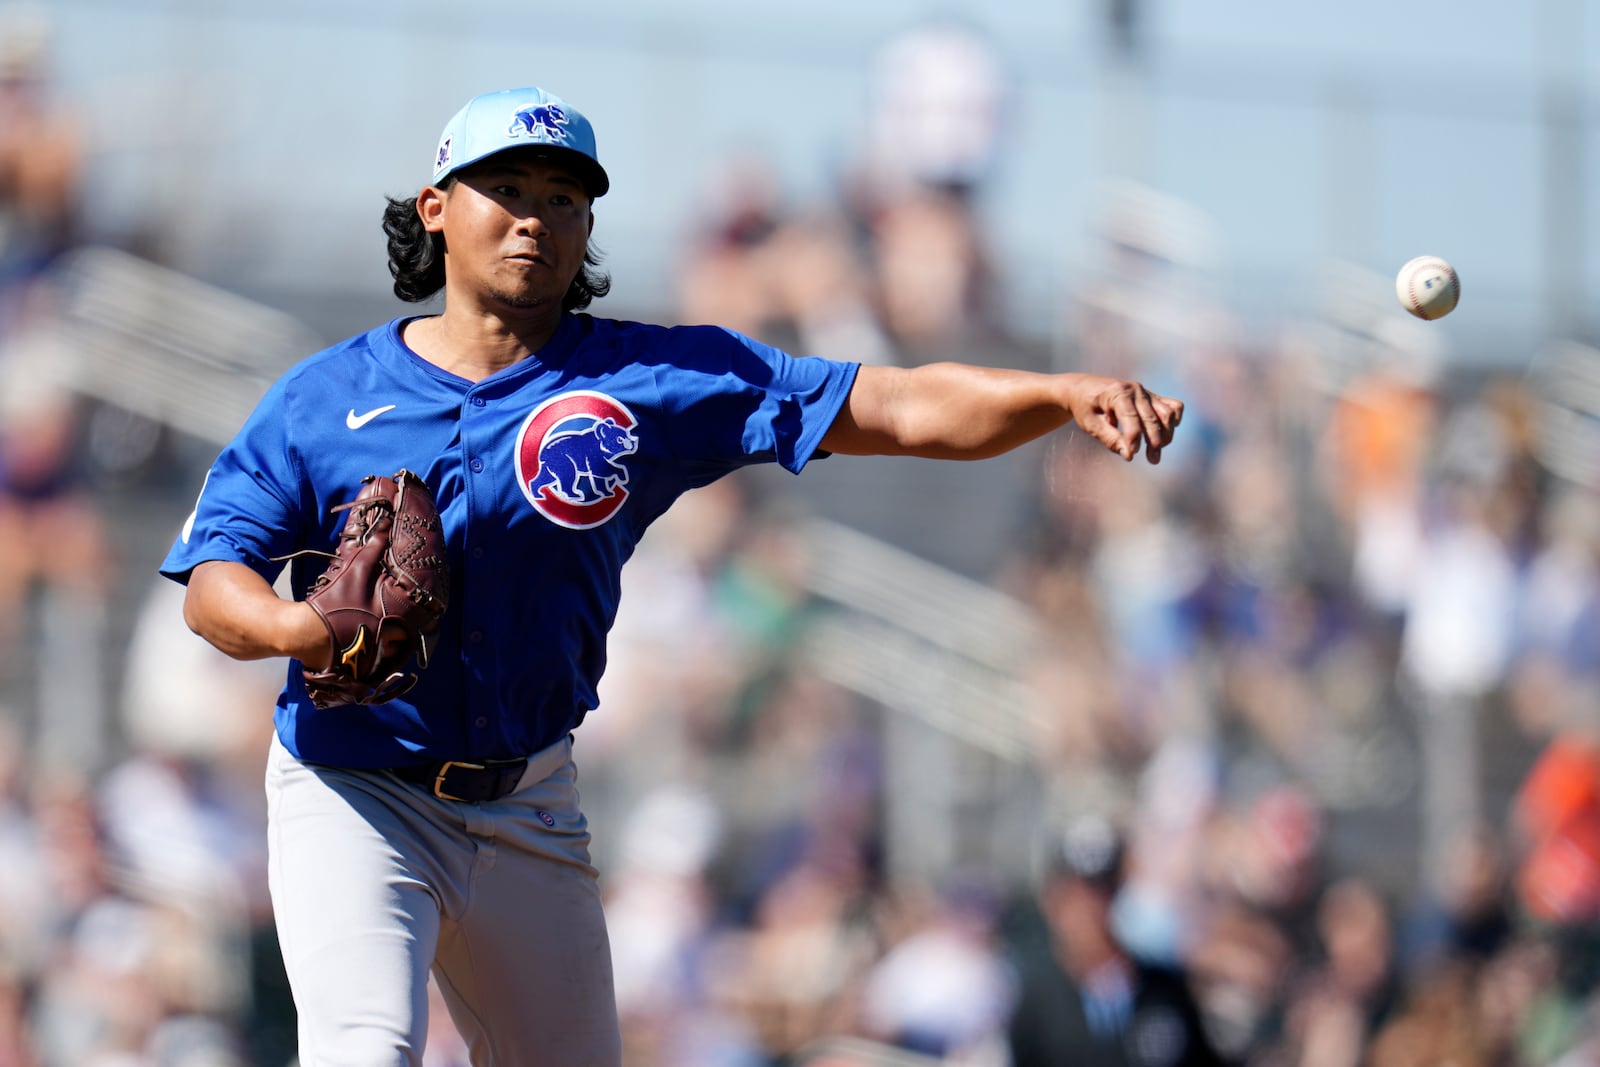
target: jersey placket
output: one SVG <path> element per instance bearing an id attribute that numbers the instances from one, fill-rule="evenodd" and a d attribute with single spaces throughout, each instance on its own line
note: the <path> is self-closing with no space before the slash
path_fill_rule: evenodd
<path id="1" fill-rule="evenodd" d="M 484 665 L 495 656 L 488 612 L 500 591 L 495 539 L 501 527 L 493 515 L 499 495 L 495 480 L 504 476 L 504 462 L 493 449 L 495 440 L 493 410 L 488 399 L 476 389 L 469 390 L 462 402 L 460 435 L 467 514 L 463 528 L 461 558 L 464 571 L 461 587 L 465 595 L 460 629 L 466 669 L 463 678 L 467 730 L 472 751 L 481 753 L 493 749 L 500 726 L 496 703 L 496 689 L 490 682 L 495 672 Z"/>

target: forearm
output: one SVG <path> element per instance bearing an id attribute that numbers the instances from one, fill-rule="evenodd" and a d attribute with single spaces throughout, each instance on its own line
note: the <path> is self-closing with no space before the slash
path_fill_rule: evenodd
<path id="1" fill-rule="evenodd" d="M 1071 423 L 1070 390 L 1076 375 L 1055 375 L 941 362 L 912 370 L 916 377 L 907 409 L 904 433 L 917 454 L 949 459 L 980 459 L 998 455 Z"/>
<path id="2" fill-rule="evenodd" d="M 229 656 L 243 661 L 289 655 L 318 670 L 325 665 L 330 655 L 328 631 L 316 612 L 306 604 L 282 599 L 260 575 L 240 563 L 213 561 L 199 564 L 190 576 L 184 606 L 184 618 L 190 629 Z"/>
<path id="3" fill-rule="evenodd" d="M 859 455 L 910 455 L 944 459 L 982 459 L 1005 452 L 1072 421 L 1123 460 L 1132 460 L 1143 447 L 1149 463 L 1159 462 L 1162 449 L 1170 442 L 1183 414 L 1183 402 L 1151 393 L 1139 382 L 1084 374 L 1045 374 L 942 362 L 912 369 L 861 366 L 846 401 L 821 443 L 825 451 Z"/>
<path id="4" fill-rule="evenodd" d="M 828 450 L 849 454 L 901 454 L 943 459 L 982 459 L 1001 454 L 1071 422 L 1070 390 L 1076 375 L 1053 375 L 952 363 L 936 363 L 910 369 L 864 368 L 847 408 L 823 444 Z"/>

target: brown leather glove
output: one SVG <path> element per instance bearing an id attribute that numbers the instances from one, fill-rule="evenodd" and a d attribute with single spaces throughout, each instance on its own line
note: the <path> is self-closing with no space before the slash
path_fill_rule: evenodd
<path id="1" fill-rule="evenodd" d="M 426 668 L 433 639 L 449 603 L 449 575 L 442 526 L 430 488 L 416 475 L 403 468 L 390 479 L 369 474 L 357 499 L 336 509 L 349 511 L 329 566 L 307 593 L 306 602 L 316 610 L 329 631 L 332 655 L 329 668 L 303 673 L 312 701 L 317 707 L 383 703 L 408 691 L 418 678 L 408 667 L 414 655 L 417 670 Z"/>

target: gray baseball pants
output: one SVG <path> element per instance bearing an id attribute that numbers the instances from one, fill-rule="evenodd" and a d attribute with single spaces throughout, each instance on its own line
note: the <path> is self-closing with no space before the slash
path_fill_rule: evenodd
<path id="1" fill-rule="evenodd" d="M 269 884 L 281 947 L 298 1012 L 301 1067 L 421 1067 L 427 1024 L 427 979 L 431 968 L 458 1029 L 469 1045 L 473 1067 L 618 1067 L 621 1057 L 609 945 L 568 738 L 533 757 L 517 791 L 497 801 L 475 804 L 437 799 L 426 789 L 382 772 L 348 770 L 299 762 L 274 738 L 267 768 Z"/>

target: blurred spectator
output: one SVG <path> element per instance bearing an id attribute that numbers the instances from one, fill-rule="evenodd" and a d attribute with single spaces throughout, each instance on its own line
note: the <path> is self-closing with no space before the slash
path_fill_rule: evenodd
<path id="1" fill-rule="evenodd" d="M 831 209 L 802 216 L 777 231 L 763 251 L 763 263 L 780 318 L 778 327 L 788 327 L 803 354 L 846 358 L 869 364 L 892 362 L 879 321 L 875 320 L 868 295 L 870 283 L 842 220 Z"/>
<path id="2" fill-rule="evenodd" d="M 1276 1048 L 1284 1023 L 1284 982 L 1298 959 L 1292 943 L 1275 921 L 1239 898 L 1222 897 L 1194 933 L 1195 943 L 1188 960 L 1207 1032 L 1225 1060 L 1256 1063 L 1259 1053 Z"/>
<path id="3" fill-rule="evenodd" d="M 1592 732 L 1571 730 L 1556 736 L 1540 756 L 1518 791 L 1515 813 L 1516 826 L 1524 851 L 1517 879 L 1520 903 L 1534 919 L 1560 927 L 1586 928 L 1600 922 L 1600 742 Z"/>
<path id="4" fill-rule="evenodd" d="M 1119 937 L 1130 953 L 1154 962 L 1177 966 L 1194 954 L 1205 912 L 1203 900 L 1204 855 L 1209 847 L 1208 829 L 1216 824 L 1221 802 L 1220 762 L 1216 746 L 1197 732 L 1172 732 L 1162 743 L 1140 772 L 1138 794 L 1128 826 L 1127 873 L 1115 903 L 1114 920 Z"/>
<path id="5" fill-rule="evenodd" d="M 1112 924 L 1112 906 L 1123 882 L 1124 845 L 1119 831 L 1098 815 L 1074 819 L 1053 845 L 1039 903 L 1046 935 L 1039 943 L 1019 947 L 1020 995 L 1008 1028 L 1013 1067 L 1041 1067 L 1064 1063 L 1137 1067 L 1190 1067 L 1224 1063 L 1211 1041 L 1185 973 L 1131 956 L 1119 941 Z"/>
<path id="6" fill-rule="evenodd" d="M 721 214 L 702 222 L 700 241 L 679 274 L 681 316 L 687 321 L 719 323 L 812 354 L 876 363 L 925 361 L 953 356 L 979 361 L 1005 334 L 990 304 L 991 273 L 989 249 L 977 216 L 976 193 L 998 159 L 1003 95 L 998 63 L 988 43 L 968 26 L 938 21 L 911 29 L 890 40 L 879 56 L 869 135 L 856 167 L 843 176 L 842 203 L 804 211 L 784 207 L 776 178 L 765 163 L 745 157 L 730 162 L 712 182 Z"/>
<path id="7" fill-rule="evenodd" d="M 704 791 L 684 785 L 662 786 L 640 799 L 622 828 L 620 845 L 610 869 L 605 903 L 612 946 L 614 980 L 627 1062 L 664 1067 L 688 1067 L 699 1062 L 730 1062 L 731 1047 L 754 1049 L 754 1038 L 737 1021 L 708 1001 L 706 985 L 710 977 L 700 972 L 701 957 L 713 938 L 716 899 L 706 876 L 722 834 L 721 815 Z M 720 1032 L 721 1055 L 699 1060 L 714 1024 Z"/>
<path id="8" fill-rule="evenodd" d="M 1441 402 L 1437 392 L 1438 359 L 1404 348 L 1388 361 L 1349 383 L 1335 398 L 1321 447 L 1319 472 L 1333 513 L 1341 522 L 1351 543 L 1353 589 L 1377 614 L 1398 617 L 1404 613 L 1413 584 L 1413 569 L 1421 559 L 1424 477 L 1429 444 L 1434 440 Z"/>
<path id="9" fill-rule="evenodd" d="M 967 884 L 958 877 L 948 889 L 924 907 L 913 928 L 890 945 L 866 975 L 861 996 L 862 1023 L 866 1032 L 896 1047 L 963 1063 L 985 1045 L 995 1043 L 1003 1031 L 1013 1000 L 1012 978 L 995 942 L 995 904 L 992 891 L 980 883 Z"/>
<path id="10" fill-rule="evenodd" d="M 1404 666 L 1429 701 L 1470 701 L 1480 698 L 1505 681 L 1514 644 L 1511 626 L 1516 616 L 1515 566 L 1507 533 L 1495 512 L 1495 485 L 1453 479 L 1445 486 L 1437 519 L 1424 531 L 1419 558 L 1411 567 L 1403 646 Z"/>
<path id="11" fill-rule="evenodd" d="M 1520 584 L 1516 626 L 1517 656 L 1510 681 L 1510 710 L 1519 729 L 1537 745 L 1595 718 L 1600 701 L 1595 694 L 1600 690 L 1600 495 L 1586 488 L 1559 483 L 1537 504 L 1540 532 Z"/>
<path id="12" fill-rule="evenodd" d="M 22 686 L 20 699 L 32 704 L 29 743 L 38 760 L 50 768 L 99 766 L 108 754 L 110 724 L 103 699 L 105 641 L 102 605 L 111 589 L 115 562 L 106 539 L 101 511 L 86 482 L 80 445 L 80 402 L 62 379 L 62 363 L 68 358 L 51 327 L 48 291 L 38 284 L 9 323 L 0 316 L 0 541 L 7 549 L 0 557 L 0 677 L 31 677 L 32 685 Z"/>
<path id="13" fill-rule="evenodd" d="M 50 97 L 50 69 L 51 23 L 42 8 L 10 7 L 0 11 L 0 294 L 21 280 L 36 276 L 76 235 L 81 156 L 77 125 Z"/>
<path id="14" fill-rule="evenodd" d="M 1222 896 L 1234 898 L 1274 924 L 1298 959 L 1308 959 L 1317 948 L 1316 903 L 1326 875 L 1326 815 L 1301 786 L 1278 782 L 1244 801 L 1233 810 L 1220 813 L 1210 826 L 1204 878 L 1211 889 Z"/>
<path id="15" fill-rule="evenodd" d="M 853 1012 L 849 995 L 872 959 L 873 940 L 861 917 L 853 889 L 817 863 L 807 863 L 791 869 L 761 896 L 752 930 L 729 933 L 715 949 L 707 967 L 713 999 L 737 1012 L 751 1029 L 764 1056 L 772 1063 L 782 1063 L 811 1043 L 846 1026 Z"/>
<path id="16" fill-rule="evenodd" d="M 990 301 L 990 267 L 987 241 L 971 204 L 944 189 L 917 189 L 882 203 L 870 221 L 871 252 L 875 269 L 880 320 L 887 335 L 906 363 L 924 363 L 939 358 L 983 358 L 1004 334 Z"/>
<path id="17" fill-rule="evenodd" d="M 1387 903 L 1373 886 L 1356 876 L 1335 883 L 1322 894 L 1317 907 L 1317 927 L 1322 957 L 1292 984 L 1286 1009 L 1285 1035 L 1295 1061 L 1310 1067 L 1358 1067 L 1374 1034 L 1386 1023 L 1399 1004 L 1400 988 L 1394 948 L 1392 920 Z"/>
<path id="18" fill-rule="evenodd" d="M 1446 868 L 1437 882 L 1438 890 L 1424 892 L 1406 931 L 1406 970 L 1420 979 L 1452 963 L 1480 964 L 1492 958 L 1512 939 L 1514 928 L 1510 905 L 1508 862 L 1503 845 L 1493 827 L 1484 823 L 1461 835 L 1448 853 Z"/>
<path id="19" fill-rule="evenodd" d="M 729 161 L 713 180 L 719 194 L 711 198 L 720 213 L 701 222 L 697 241 L 677 273 L 681 319 L 685 322 L 718 324 L 793 349 L 796 353 L 882 364 L 891 361 L 869 299 L 869 281 L 840 212 L 830 209 L 798 214 L 784 207 L 773 173 L 761 162 L 742 158 Z"/>
<path id="20" fill-rule="evenodd" d="M 865 157 L 869 175 L 892 196 L 899 196 L 909 186 L 945 190 L 963 198 L 973 193 L 990 174 L 997 161 L 1004 124 L 1004 89 L 1001 64 L 991 45 L 975 28 L 953 20 L 929 21 L 894 35 L 876 56 L 871 114 Z"/>
<path id="21" fill-rule="evenodd" d="M 757 336 L 781 315 L 764 272 L 760 253 L 786 218 L 777 177 L 762 159 L 743 156 L 726 160 L 706 183 L 715 213 L 700 220 L 689 254 L 677 273 L 679 317 L 687 322 L 715 323 Z"/>
<path id="22" fill-rule="evenodd" d="M 1375 1036 L 1368 1056 L 1362 1061 L 1372 1067 L 1431 1067 L 1438 1064 L 1450 1064 L 1456 1067 L 1491 1067 L 1496 1061 L 1484 1043 L 1474 1001 L 1473 971 L 1453 966 L 1440 972 L 1421 984 L 1405 1012 L 1386 1024 Z"/>
<path id="23" fill-rule="evenodd" d="M 50 23 L 42 11 L 20 7 L 0 12 L 0 541 L 7 549 L 0 557 L 0 680 L 16 676 L 26 656 L 39 655 L 20 699 L 32 705 L 30 746 L 46 768 L 94 767 L 107 757 L 108 729 L 102 697 L 104 640 L 98 626 L 113 567 L 97 507 L 84 485 L 80 451 L 80 399 L 70 390 L 70 357 L 56 331 L 56 297 L 47 282 L 47 269 L 76 239 L 82 164 L 77 122 L 50 99 Z M 33 594 L 42 594 L 34 611 Z"/>

